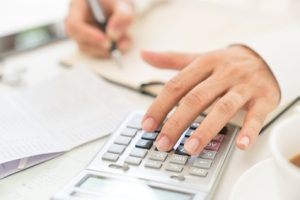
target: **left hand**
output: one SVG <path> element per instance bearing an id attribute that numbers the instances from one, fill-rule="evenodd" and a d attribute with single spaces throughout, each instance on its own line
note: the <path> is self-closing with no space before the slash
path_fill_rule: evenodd
<path id="1" fill-rule="evenodd" d="M 186 142 L 184 147 L 187 152 L 192 155 L 199 154 L 212 138 L 217 135 L 220 131 L 240 109 L 244 108 L 247 112 L 242 128 L 237 138 L 236 144 L 239 148 L 244 150 L 253 144 L 261 129 L 267 115 L 278 105 L 280 98 L 280 90 L 277 82 L 271 71 L 263 60 L 255 53 L 247 47 L 239 46 L 232 46 L 227 48 L 199 55 L 165 53 L 143 52 L 142 55 L 145 61 L 160 68 L 168 68 L 181 70 L 178 74 L 167 83 L 161 93 L 152 104 L 146 113 L 143 120 L 143 129 L 147 131 L 154 131 L 163 121 L 169 112 L 179 103 L 179 105 L 164 125 L 156 141 L 157 148 L 162 151 L 168 151 L 173 147 L 181 135 L 199 114 L 205 110 L 210 105 L 215 102 L 212 109 L 194 133 Z"/>

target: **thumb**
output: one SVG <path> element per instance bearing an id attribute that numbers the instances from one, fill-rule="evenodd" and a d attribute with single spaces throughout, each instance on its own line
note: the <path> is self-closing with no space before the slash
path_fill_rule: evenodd
<path id="1" fill-rule="evenodd" d="M 193 54 L 174 53 L 168 52 L 162 53 L 147 51 L 142 51 L 141 55 L 144 60 L 145 61 L 151 65 L 155 66 L 159 68 L 172 69 L 180 70 L 184 68 L 195 60 L 198 56 L 199 55 Z"/>
<path id="2" fill-rule="evenodd" d="M 113 12 L 109 20 L 107 27 L 107 32 L 110 38 L 116 41 L 118 40 L 126 33 L 129 26 L 133 20 L 134 16 L 134 13 L 133 6 L 129 3 L 125 1 L 116 1 L 116 2 L 113 8 Z"/>

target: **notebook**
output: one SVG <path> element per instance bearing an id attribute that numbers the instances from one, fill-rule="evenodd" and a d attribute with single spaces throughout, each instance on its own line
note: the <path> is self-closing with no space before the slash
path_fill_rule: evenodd
<path id="1" fill-rule="evenodd" d="M 133 25 L 131 30 L 134 40 L 134 45 L 130 51 L 123 56 L 123 66 L 119 67 L 111 60 L 95 58 L 85 55 L 77 50 L 62 58 L 61 63 L 66 66 L 72 66 L 77 64 L 81 64 L 90 67 L 97 73 L 109 81 L 135 90 L 139 92 L 146 93 L 155 96 L 159 94 L 167 81 L 178 72 L 170 70 L 161 70 L 150 66 L 142 60 L 140 53 L 142 49 L 146 49 L 162 51 L 195 52 L 206 52 L 210 50 L 224 47 L 230 44 L 234 44 L 244 40 L 278 28 L 278 20 L 268 16 L 258 14 L 254 15 L 248 10 L 239 10 L 224 4 L 205 1 L 191 0 L 188 2 L 177 0 L 173 0 L 160 6 L 148 13 L 143 18 L 139 18 Z M 241 110 L 231 121 L 234 125 L 242 126 L 245 112 Z M 266 123 L 268 123 L 284 109 L 287 105 L 283 105 L 268 116 Z M 204 112 L 208 113 L 209 109 Z"/>
<path id="2" fill-rule="evenodd" d="M 112 127 L 116 127 L 133 107 L 132 103 L 120 94 L 120 88 L 114 86 L 101 79 L 85 68 L 81 67 L 76 67 L 71 70 L 62 74 L 54 79 L 33 87 L 5 95 L 0 96 L 0 108 L 1 112 L 0 119 L 0 179 L 11 174 L 57 156 L 78 146 L 104 136 L 113 131 Z"/>

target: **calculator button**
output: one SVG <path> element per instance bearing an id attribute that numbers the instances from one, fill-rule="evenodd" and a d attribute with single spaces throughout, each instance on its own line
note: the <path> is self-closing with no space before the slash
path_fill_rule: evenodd
<path id="1" fill-rule="evenodd" d="M 160 161 L 164 161 L 167 157 L 168 154 L 165 152 L 157 151 L 153 151 L 150 155 L 149 159 L 154 160 Z"/>
<path id="2" fill-rule="evenodd" d="M 136 166 L 140 165 L 140 164 L 142 160 L 141 158 L 130 156 L 129 156 L 125 159 L 125 163 L 132 165 L 136 165 Z"/>
<path id="3" fill-rule="evenodd" d="M 194 121 L 194 122 L 198 122 L 199 123 L 203 121 L 204 117 L 200 115 L 200 116 L 197 117 Z"/>
<path id="4" fill-rule="evenodd" d="M 198 128 L 200 124 L 201 123 L 195 122 L 191 124 L 190 128 L 194 130 Z"/>
<path id="5" fill-rule="evenodd" d="M 199 157 L 205 159 L 209 159 L 213 160 L 214 159 L 216 155 L 216 151 L 203 150 L 200 154 Z"/>
<path id="6" fill-rule="evenodd" d="M 164 124 L 163 122 L 158 128 L 156 128 L 155 132 L 158 132 L 158 134 L 161 130 Z"/>
<path id="7" fill-rule="evenodd" d="M 220 147 L 221 143 L 213 141 L 210 141 L 204 149 L 214 151 L 218 151 Z"/>
<path id="8" fill-rule="evenodd" d="M 205 177 L 208 173 L 208 171 L 207 170 L 198 168 L 192 167 L 190 170 L 189 174 L 196 176 Z"/>
<path id="9" fill-rule="evenodd" d="M 162 165 L 162 162 L 161 161 L 157 161 L 149 160 L 145 163 L 145 167 L 149 168 L 160 169 Z"/>
<path id="10" fill-rule="evenodd" d="M 118 154 L 108 153 L 104 153 L 103 157 L 102 155 L 102 160 L 104 160 L 116 162 L 118 160 L 119 156 Z"/>
<path id="11" fill-rule="evenodd" d="M 132 128 L 139 129 L 143 128 L 141 127 L 142 121 L 142 116 L 140 115 L 135 115 L 137 116 L 133 116 L 127 124 L 127 127 Z"/>
<path id="12" fill-rule="evenodd" d="M 118 144 L 128 146 L 131 141 L 131 138 L 123 136 L 120 136 L 116 138 L 114 142 L 116 144 Z"/>
<path id="13" fill-rule="evenodd" d="M 210 168 L 212 164 L 212 160 L 210 160 L 198 158 L 198 159 L 195 160 L 193 164 L 194 167 L 202 168 L 204 169 L 208 169 Z"/>
<path id="14" fill-rule="evenodd" d="M 139 157 L 140 158 L 144 158 L 146 155 L 148 151 L 149 150 L 139 148 L 135 148 L 130 152 L 130 156 Z"/>
<path id="15" fill-rule="evenodd" d="M 215 136 L 212 140 L 213 141 L 221 143 L 223 140 L 225 136 L 223 134 L 219 134 Z"/>
<path id="16" fill-rule="evenodd" d="M 116 144 L 112 144 L 109 148 L 108 151 L 109 153 L 122 154 L 125 149 L 125 146 Z"/>
<path id="17" fill-rule="evenodd" d="M 169 163 L 166 167 L 165 169 L 168 171 L 177 172 L 181 172 L 182 171 L 184 166 L 182 165 L 175 164 Z"/>
<path id="18" fill-rule="evenodd" d="M 153 143 L 152 141 L 140 139 L 140 141 L 139 139 L 135 146 L 136 147 L 138 148 L 149 149 L 152 147 Z"/>
<path id="19" fill-rule="evenodd" d="M 188 156 L 182 155 L 173 154 L 170 159 L 170 162 L 173 163 L 179 164 L 183 165 L 186 164 L 187 160 L 188 160 Z"/>
<path id="20" fill-rule="evenodd" d="M 188 155 L 188 154 L 185 150 L 183 145 L 179 145 L 175 151 L 175 154 L 182 155 Z"/>
<path id="21" fill-rule="evenodd" d="M 158 135 L 158 133 L 152 132 L 146 132 L 142 135 L 142 139 L 154 141 L 157 137 Z"/>
<path id="22" fill-rule="evenodd" d="M 224 134 L 224 135 L 228 132 L 228 128 L 227 127 L 223 127 L 223 128 L 220 132 L 219 134 Z"/>
<path id="23" fill-rule="evenodd" d="M 134 137 L 136 135 L 137 131 L 136 129 L 127 128 L 121 131 L 121 135 L 129 137 Z"/>
<path id="24" fill-rule="evenodd" d="M 189 137 L 193 134 L 194 130 L 192 129 L 188 129 L 185 134 L 186 137 Z"/>
<path id="25" fill-rule="evenodd" d="M 180 140 L 180 145 L 184 145 L 186 141 L 188 138 L 189 137 L 183 137 L 181 141 Z"/>

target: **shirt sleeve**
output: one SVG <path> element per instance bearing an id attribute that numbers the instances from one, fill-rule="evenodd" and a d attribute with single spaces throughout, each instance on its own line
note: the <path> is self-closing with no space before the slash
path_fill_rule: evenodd
<path id="1" fill-rule="evenodd" d="M 141 15 L 148 11 L 150 8 L 157 4 L 168 1 L 169 0 L 133 0 L 133 1 L 137 15 Z"/>
<path id="2" fill-rule="evenodd" d="M 258 38 L 251 40 L 245 41 L 244 45 L 248 47 L 254 51 L 263 58 L 270 68 L 274 75 L 280 87 L 281 93 L 281 99 L 280 106 L 288 103 L 300 96 L 300 26 L 291 26 L 282 30 L 275 32 L 271 34 L 262 36 Z"/>

